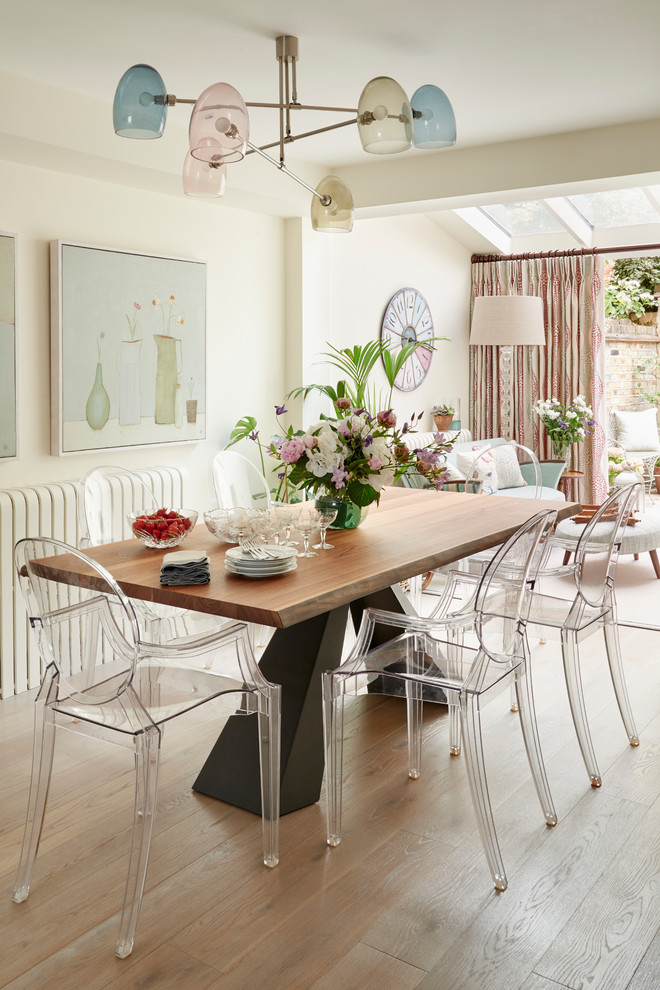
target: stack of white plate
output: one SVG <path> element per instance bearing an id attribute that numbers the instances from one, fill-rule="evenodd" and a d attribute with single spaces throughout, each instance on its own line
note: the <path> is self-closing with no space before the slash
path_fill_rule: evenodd
<path id="1" fill-rule="evenodd" d="M 289 572 L 297 567 L 297 550 L 293 547 L 274 545 L 264 545 L 259 548 L 258 555 L 243 550 L 239 547 L 233 547 L 227 550 L 225 556 L 225 568 L 232 573 L 248 577 L 260 578 L 279 575 Z"/>

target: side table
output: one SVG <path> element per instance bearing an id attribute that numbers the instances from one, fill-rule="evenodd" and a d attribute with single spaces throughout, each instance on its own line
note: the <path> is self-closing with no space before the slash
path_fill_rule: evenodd
<path id="1" fill-rule="evenodd" d="M 579 494 L 579 480 L 584 477 L 584 472 L 569 470 L 563 472 L 559 479 L 558 486 L 564 493 L 567 501 L 580 501 Z"/>

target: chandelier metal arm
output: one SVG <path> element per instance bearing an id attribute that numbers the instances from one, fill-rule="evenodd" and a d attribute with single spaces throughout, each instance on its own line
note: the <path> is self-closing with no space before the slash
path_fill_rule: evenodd
<path id="1" fill-rule="evenodd" d="M 294 100 L 288 104 L 288 108 L 292 110 L 303 110 L 327 112 L 335 112 L 357 114 L 357 108 L 311 105 L 301 104 Z M 168 93 L 166 97 L 154 96 L 154 103 L 161 105 L 167 103 L 168 106 L 173 106 L 177 104 L 184 104 L 195 105 L 197 99 L 180 98 Z M 287 109 L 287 103 L 257 102 L 251 102 L 245 101 L 246 107 L 276 109 Z M 357 121 L 351 121 L 347 123 L 354 123 Z"/>
<path id="2" fill-rule="evenodd" d="M 323 206 L 328 207 L 332 202 L 331 197 L 320 193 L 306 182 L 287 168 L 283 161 L 278 161 L 268 155 L 260 148 L 248 141 L 247 144 L 249 149 L 260 156 L 297 182 L 319 199 Z M 280 142 L 275 142 L 276 146 Z"/>
<path id="3" fill-rule="evenodd" d="M 351 120 L 331 125 L 295 135 L 289 135 L 284 138 L 284 144 L 290 144 L 301 139 L 318 134 L 346 126 L 352 125 L 357 123 L 357 118 Z M 280 142 L 278 138 L 278 140 L 259 146 L 262 151 L 270 148 L 279 146 Z M 249 145 L 250 150 L 246 154 L 252 153 L 252 146 Z"/>

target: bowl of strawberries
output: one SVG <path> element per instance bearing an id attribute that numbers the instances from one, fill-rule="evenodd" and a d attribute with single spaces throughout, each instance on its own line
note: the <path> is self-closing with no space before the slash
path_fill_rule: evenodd
<path id="1" fill-rule="evenodd" d="M 133 511 L 126 515 L 133 535 L 148 547 L 168 549 L 180 544 L 194 527 L 197 520 L 198 514 L 196 510 L 173 509 L 162 508 L 150 513 Z"/>

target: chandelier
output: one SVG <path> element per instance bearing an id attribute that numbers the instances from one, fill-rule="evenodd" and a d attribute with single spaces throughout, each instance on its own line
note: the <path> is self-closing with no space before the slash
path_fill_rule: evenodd
<path id="1" fill-rule="evenodd" d="M 254 153 L 272 164 L 312 193 L 311 220 L 314 230 L 326 232 L 351 232 L 354 218 L 354 203 L 349 187 L 337 176 L 325 176 L 314 189 L 286 167 L 285 146 L 315 135 L 356 124 L 363 149 L 371 154 L 397 154 L 410 148 L 435 149 L 453 146 L 456 141 L 456 126 L 452 106 L 444 92 L 434 85 L 424 85 L 417 89 L 410 100 L 400 85 L 391 77 L 379 76 L 367 83 L 355 108 L 308 105 L 298 102 L 296 71 L 298 56 L 298 38 L 285 35 L 276 38 L 276 54 L 279 70 L 279 99 L 278 103 L 246 102 L 234 87 L 227 83 L 217 83 L 207 88 L 196 100 L 180 98 L 168 93 L 160 75 L 151 65 L 135 64 L 124 73 L 116 90 L 113 107 L 114 130 L 123 137 L 146 140 L 162 137 L 169 107 L 179 104 L 193 104 L 189 127 L 189 149 L 183 165 L 183 189 L 188 196 L 219 197 L 224 193 L 228 166 Z M 248 107 L 270 108 L 279 111 L 279 138 L 259 147 L 250 142 Z M 349 114 L 352 118 L 300 133 L 292 134 L 292 115 L 303 110 Z M 274 147 L 279 147 L 279 157 L 275 158 L 265 152 Z"/>

